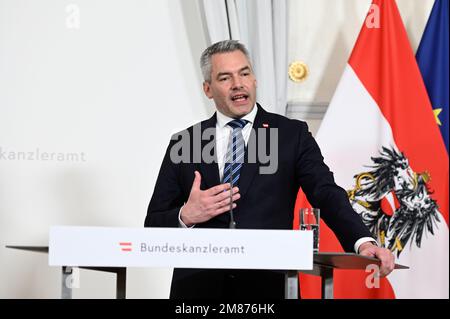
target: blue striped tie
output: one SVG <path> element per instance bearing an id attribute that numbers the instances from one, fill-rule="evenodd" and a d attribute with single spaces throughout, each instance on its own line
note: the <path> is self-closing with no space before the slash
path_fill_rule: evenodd
<path id="1" fill-rule="evenodd" d="M 223 177 L 223 183 L 231 183 L 235 186 L 239 179 L 240 175 L 240 170 L 244 161 L 245 145 L 242 133 L 242 130 L 248 121 L 240 119 L 235 120 L 231 121 L 226 124 L 233 129 L 227 151 L 225 162 L 224 172 Z"/>

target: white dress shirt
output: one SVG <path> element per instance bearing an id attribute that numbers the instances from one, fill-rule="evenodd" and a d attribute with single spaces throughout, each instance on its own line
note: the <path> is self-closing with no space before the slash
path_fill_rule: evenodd
<path id="1" fill-rule="evenodd" d="M 230 136 L 233 129 L 229 126 L 227 124 L 234 119 L 227 116 L 223 114 L 218 111 L 216 117 L 217 117 L 216 130 L 216 152 L 218 161 L 218 165 L 220 180 L 223 181 L 223 175 L 228 147 L 228 145 L 230 142 Z M 243 138 L 246 146 L 247 145 L 251 131 L 256 115 L 258 107 L 254 106 L 251 112 L 240 119 L 248 121 L 242 130 Z"/>

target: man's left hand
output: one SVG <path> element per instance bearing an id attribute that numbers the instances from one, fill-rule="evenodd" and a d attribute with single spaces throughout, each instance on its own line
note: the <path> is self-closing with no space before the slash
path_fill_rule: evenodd
<path id="1" fill-rule="evenodd" d="M 380 273 L 380 277 L 384 277 L 392 272 L 395 266 L 395 258 L 391 251 L 385 248 L 381 248 L 377 246 L 370 242 L 362 244 L 359 249 L 359 254 L 365 256 L 378 258 L 381 262 Z"/>

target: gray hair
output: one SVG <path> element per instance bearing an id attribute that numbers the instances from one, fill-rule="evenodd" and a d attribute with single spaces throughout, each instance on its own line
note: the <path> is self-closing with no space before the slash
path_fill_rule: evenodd
<path id="1" fill-rule="evenodd" d="M 245 55 L 250 64 L 251 64 L 249 53 L 247 49 L 244 45 L 240 43 L 236 40 L 225 40 L 216 43 L 208 47 L 202 54 L 200 60 L 200 65 L 204 80 L 207 82 L 211 82 L 211 70 L 212 66 L 211 63 L 211 59 L 214 54 L 232 52 L 239 50 Z"/>

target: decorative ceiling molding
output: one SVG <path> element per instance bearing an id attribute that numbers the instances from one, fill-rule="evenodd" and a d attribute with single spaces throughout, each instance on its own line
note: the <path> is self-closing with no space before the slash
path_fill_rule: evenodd
<path id="1" fill-rule="evenodd" d="M 290 118 L 299 119 L 305 120 L 308 119 L 322 120 L 324 116 L 329 104 L 328 102 L 306 102 L 292 101 L 288 103 L 286 115 Z"/>

